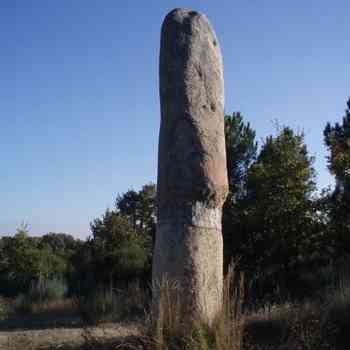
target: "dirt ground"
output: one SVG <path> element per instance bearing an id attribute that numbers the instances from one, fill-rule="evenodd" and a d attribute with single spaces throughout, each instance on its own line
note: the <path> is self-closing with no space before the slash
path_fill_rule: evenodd
<path id="1" fill-rule="evenodd" d="M 19 350 L 54 349 L 60 349 L 60 346 L 69 344 L 70 345 L 78 345 L 83 343 L 86 336 L 92 336 L 97 339 L 105 341 L 118 338 L 120 339 L 131 336 L 137 336 L 140 332 L 137 323 L 123 324 L 113 323 L 115 324 L 107 324 L 98 327 L 80 328 L 70 328 L 62 327 L 58 328 L 19 330 L 20 329 L 0 331 L 0 350 Z"/>

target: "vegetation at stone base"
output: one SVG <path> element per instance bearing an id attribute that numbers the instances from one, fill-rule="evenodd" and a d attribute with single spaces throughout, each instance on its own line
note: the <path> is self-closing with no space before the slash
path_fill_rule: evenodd
<path id="1" fill-rule="evenodd" d="M 180 291 L 178 284 L 174 281 L 164 280 L 159 287 L 159 295 L 158 318 L 152 323 L 147 327 L 152 331 L 148 335 L 151 349 L 162 350 L 192 349 L 199 350 L 206 349 L 229 350 L 240 350 L 242 346 L 243 325 L 242 320 L 242 307 L 244 298 L 243 291 L 243 276 L 235 276 L 235 270 L 232 264 L 228 270 L 227 276 L 224 284 L 223 299 L 223 307 L 215 322 L 211 327 L 199 321 L 188 321 L 181 311 Z"/>
<path id="2" fill-rule="evenodd" d="M 178 288 L 177 283 L 165 280 L 161 286 L 160 311 L 160 317 L 153 323 L 149 318 L 140 326 L 138 335 L 121 337 L 116 334 L 114 338 L 105 339 L 94 335 L 89 327 L 84 328 L 84 344 L 73 346 L 66 345 L 67 349 L 81 349 L 110 350 L 114 349 L 173 350 L 193 349 L 202 350 L 220 350 L 224 349 L 243 350 L 305 350 L 309 349 L 316 350 L 346 350 L 350 341 L 350 336 L 348 331 L 350 322 L 350 296 L 348 282 L 344 280 L 330 293 L 325 297 L 323 302 L 313 301 L 298 303 L 267 304 L 253 312 L 248 310 L 244 306 L 244 277 L 235 269 L 229 268 L 225 283 L 223 309 L 216 322 L 211 328 L 199 323 L 187 324 L 179 311 L 179 305 L 177 296 Z"/>

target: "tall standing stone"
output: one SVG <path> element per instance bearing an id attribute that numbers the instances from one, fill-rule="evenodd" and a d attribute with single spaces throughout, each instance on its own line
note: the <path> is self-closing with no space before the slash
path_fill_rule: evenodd
<path id="1" fill-rule="evenodd" d="M 195 319 L 211 323 L 221 307 L 223 276 L 223 243 L 221 227 L 222 206 L 228 190 L 224 130 L 224 92 L 222 56 L 217 38 L 206 17 L 198 12 L 176 8 L 166 16 L 162 26 L 160 56 L 160 89 L 161 121 L 159 147 L 157 196 L 158 206 L 158 220 L 153 265 L 153 285 L 158 285 L 164 278 L 179 281 L 182 307 L 185 314 Z M 154 303 L 158 302 L 156 292 Z"/>

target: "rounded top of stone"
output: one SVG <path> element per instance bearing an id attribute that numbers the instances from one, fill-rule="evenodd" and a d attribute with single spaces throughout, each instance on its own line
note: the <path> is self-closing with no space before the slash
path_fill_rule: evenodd
<path id="1" fill-rule="evenodd" d="M 175 8 L 167 14 L 164 20 L 163 25 L 164 26 L 168 23 L 173 21 L 181 23 L 186 20 L 186 21 L 194 19 L 198 20 L 199 18 L 205 21 L 205 22 L 209 22 L 206 16 L 205 15 L 191 9 L 183 8 Z"/>
<path id="2" fill-rule="evenodd" d="M 168 13 L 166 17 L 186 17 L 190 16 L 191 17 L 195 16 L 200 15 L 200 13 L 191 9 L 185 8 L 175 8 Z"/>

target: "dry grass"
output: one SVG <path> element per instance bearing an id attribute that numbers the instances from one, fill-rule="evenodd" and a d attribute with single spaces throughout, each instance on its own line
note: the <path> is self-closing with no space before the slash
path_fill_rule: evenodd
<path id="1" fill-rule="evenodd" d="M 177 282 L 165 281 L 160 286 L 158 318 L 152 321 L 151 317 L 129 324 L 125 320 L 118 328 L 111 324 L 102 324 L 98 327 L 86 327 L 82 329 L 57 329 L 22 332 L 13 332 L 4 344 L 4 333 L 0 333 L 0 349 L 17 350 L 79 350 L 226 350 L 350 350 L 350 288 L 343 284 L 327 298 L 327 302 L 322 304 L 316 302 L 290 303 L 275 305 L 267 305 L 255 312 L 243 312 L 244 290 L 244 277 L 238 273 L 234 266 L 231 266 L 224 285 L 222 310 L 211 327 L 205 324 L 185 322 L 180 309 L 180 292 Z M 120 295 L 119 302 L 123 302 L 125 309 L 133 312 L 135 307 L 140 311 L 147 303 L 147 296 L 137 285 Z M 70 300 L 63 303 L 50 303 L 33 310 L 34 314 L 59 315 L 72 307 Z"/>
<path id="2" fill-rule="evenodd" d="M 138 335 L 125 338 L 118 338 L 107 342 L 87 334 L 84 349 L 105 350 L 119 349 L 130 350 L 140 349 L 149 350 L 342 350 L 349 349 L 350 339 L 346 339 L 350 322 L 350 295 L 344 292 L 335 294 L 326 305 L 309 302 L 298 304 L 287 303 L 279 305 L 269 305 L 253 313 L 245 314 L 243 309 L 244 291 L 244 277 L 238 273 L 233 265 L 230 269 L 224 284 L 223 303 L 222 310 L 214 324 L 210 328 L 207 324 L 185 322 L 183 315 L 180 310 L 180 292 L 177 282 L 164 281 L 159 288 L 159 303 L 158 318 L 154 320 L 148 319 Z"/>
<path id="3" fill-rule="evenodd" d="M 58 328 L 38 330 L 29 330 L 10 332 L 0 332 L 0 350 L 52 350 L 56 349 L 64 350 L 68 349 L 85 350 L 115 349 L 116 345 L 131 343 L 131 339 L 138 339 L 141 335 L 138 324 L 107 324 L 98 327 L 80 328 Z"/>
<path id="4" fill-rule="evenodd" d="M 244 289 L 243 291 L 244 280 L 243 275 L 237 275 L 235 266 L 231 264 L 227 277 L 224 282 L 223 301 L 222 309 L 214 323 L 210 327 L 206 324 L 193 322 L 189 323 L 184 317 L 180 309 L 180 293 L 178 283 L 166 280 L 162 282 L 157 291 L 159 295 L 158 316 L 151 326 L 151 333 L 149 336 L 151 348 L 158 350 L 180 350 L 185 349 L 192 350 L 207 350 L 211 349 L 222 350 L 241 350 L 243 337 L 243 314 L 242 307 L 244 296 Z"/>
<path id="5" fill-rule="evenodd" d="M 9 303 L 7 317 L 0 321 L 0 330 L 12 330 L 14 331 L 22 329 L 46 329 L 60 327 L 77 327 L 80 322 L 75 304 L 72 299 L 65 299 L 65 300 L 45 302 L 43 303 L 31 303 L 25 308 Z"/>
<path id="6" fill-rule="evenodd" d="M 230 349 L 234 350 L 238 350 L 242 349 L 243 343 L 243 336 L 245 316 L 243 312 L 244 290 L 244 275 L 241 273 L 237 274 L 236 265 L 232 264 L 229 267 L 227 275 L 224 281 L 223 296 L 223 302 L 222 309 L 214 326 L 214 336 L 216 349 L 221 350 L 226 350 Z"/>
<path id="7" fill-rule="evenodd" d="M 34 303 L 32 307 L 32 314 L 37 315 L 46 315 L 52 317 L 57 317 L 75 314 L 77 314 L 77 309 L 75 303 L 73 299 L 65 299 L 63 300 L 51 301 L 40 303 Z"/>
<path id="8" fill-rule="evenodd" d="M 47 314 L 52 317 L 75 313 L 77 312 L 77 310 L 73 299 L 64 299 L 39 302 L 34 302 L 24 296 L 23 297 L 17 298 L 10 303 L 10 312 L 9 316 L 13 316 L 16 315 L 20 316 L 37 315 L 43 315 Z"/>
<path id="9" fill-rule="evenodd" d="M 261 310 L 253 314 L 247 315 L 245 323 L 244 349 L 254 350 L 263 349 L 290 350 L 320 350 L 343 349 L 335 346 L 330 340 L 325 307 L 319 304 L 310 302 L 306 302 L 301 304 L 289 304 L 275 305 L 269 309 Z"/>

